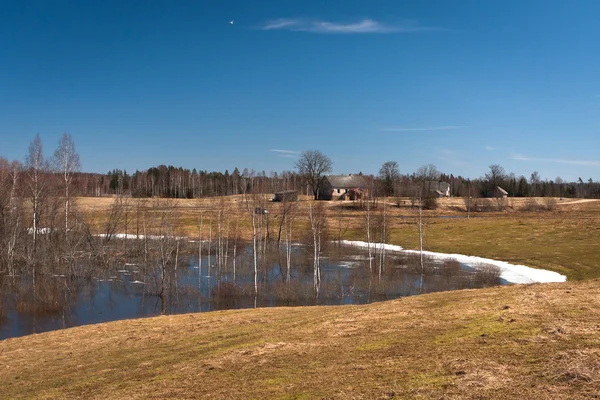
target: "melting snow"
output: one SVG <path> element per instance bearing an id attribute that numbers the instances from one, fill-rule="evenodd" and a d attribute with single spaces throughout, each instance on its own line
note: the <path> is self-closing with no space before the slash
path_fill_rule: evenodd
<path id="1" fill-rule="evenodd" d="M 474 256 L 423 251 L 424 255 L 435 260 L 445 261 L 452 259 L 476 269 L 478 264 L 485 264 L 497 266 L 501 271 L 500 278 L 510 283 L 520 284 L 562 282 L 566 282 L 566 276 L 562 275 L 557 272 L 533 268 L 523 265 L 516 265 L 502 261 Z M 401 252 L 409 254 L 419 254 L 419 250 L 405 250 L 401 246 L 388 244 L 376 243 L 370 243 L 374 249 L 379 249 L 383 246 L 387 250 L 395 252 Z M 368 243 L 363 241 L 353 241 L 341 240 L 341 244 L 359 247 L 368 247 Z"/>

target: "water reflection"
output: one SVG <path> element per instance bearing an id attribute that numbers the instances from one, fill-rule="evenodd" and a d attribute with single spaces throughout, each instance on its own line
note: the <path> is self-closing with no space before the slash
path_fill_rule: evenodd
<path id="1" fill-rule="evenodd" d="M 191 246 L 183 250 L 177 267 L 165 271 L 157 264 L 132 258 L 111 267 L 86 265 L 79 268 L 90 272 L 81 277 L 59 273 L 49 273 L 35 278 L 27 274 L 12 277 L 0 276 L 0 339 L 87 324 L 155 315 L 256 307 L 359 304 L 396 298 L 426 292 L 480 287 L 499 284 L 499 272 L 490 269 L 474 272 L 455 261 L 437 262 L 426 260 L 422 270 L 418 256 L 388 253 L 383 260 L 378 258 L 372 262 L 377 266 L 381 263 L 381 277 L 377 268 L 370 272 L 367 253 L 357 248 L 334 245 L 329 246 L 321 261 L 321 281 L 317 296 L 313 288 L 313 268 L 311 255 L 301 246 L 293 246 L 289 282 L 287 276 L 285 250 L 274 245 L 262 253 L 259 259 L 259 293 L 254 296 L 254 271 L 251 248 L 247 247 L 234 258 L 202 255 L 202 272 L 198 267 L 198 259 Z M 419 288 L 421 271 L 424 275 L 424 288 Z"/>

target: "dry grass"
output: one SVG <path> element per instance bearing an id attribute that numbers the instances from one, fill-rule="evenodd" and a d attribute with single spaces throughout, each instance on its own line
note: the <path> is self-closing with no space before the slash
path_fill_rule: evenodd
<path id="1" fill-rule="evenodd" d="M 330 398 L 351 399 L 428 398 L 567 399 L 590 398 L 600 393 L 600 324 L 600 280 L 572 283 L 503 287 L 432 294 L 362 306 L 282 308 L 228 311 L 142 319 L 87 326 L 0 341 L 0 398 L 177 398 L 238 399 L 257 398 L 294 399 Z"/>

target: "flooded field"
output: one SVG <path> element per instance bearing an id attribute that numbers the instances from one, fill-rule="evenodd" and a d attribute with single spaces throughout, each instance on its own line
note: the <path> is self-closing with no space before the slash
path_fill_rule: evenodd
<path id="1" fill-rule="evenodd" d="M 258 292 L 254 293 L 254 267 L 252 247 L 245 245 L 240 247 L 234 258 L 231 252 L 208 255 L 205 250 L 202 254 L 200 271 L 198 253 L 194 243 L 186 243 L 174 264 L 164 270 L 159 261 L 145 262 L 137 256 L 103 265 L 79 264 L 77 275 L 59 270 L 47 271 L 34 277 L 22 270 L 18 276 L 0 276 L 0 339 L 94 323 L 156 315 L 258 307 L 361 304 L 429 292 L 482 287 L 500 284 L 499 271 L 489 266 L 478 266 L 474 269 L 454 261 L 440 262 L 425 258 L 422 268 L 419 255 L 407 255 L 399 253 L 373 254 L 370 260 L 365 249 L 329 244 L 320 259 L 318 284 L 315 288 L 314 259 L 308 250 L 300 245 L 294 245 L 291 250 L 289 263 L 291 267 L 288 274 L 286 246 L 270 246 L 259 253 L 257 274 Z"/>

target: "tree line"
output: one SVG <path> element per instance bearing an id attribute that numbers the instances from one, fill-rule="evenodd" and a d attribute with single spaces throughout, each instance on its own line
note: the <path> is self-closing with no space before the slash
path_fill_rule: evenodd
<path id="1" fill-rule="evenodd" d="M 143 171 L 136 171 L 129 175 L 126 170 L 115 169 L 105 174 L 76 172 L 71 176 L 74 195 L 95 197 L 113 195 L 123 195 L 132 197 L 195 198 L 212 197 L 243 194 L 248 188 L 249 180 L 253 180 L 255 189 L 264 194 L 287 190 L 295 190 L 302 194 L 315 194 L 316 187 L 321 184 L 316 182 L 313 176 L 300 170 L 268 173 L 245 169 L 241 172 L 237 167 L 231 173 L 227 170 L 224 172 L 189 169 L 171 166 L 160 165 Z M 450 194 L 454 197 L 465 197 L 470 192 L 472 196 L 483 197 L 493 197 L 494 187 L 499 186 L 506 190 L 510 197 L 557 197 L 580 198 L 600 198 L 600 183 L 590 178 L 568 182 L 559 177 L 552 179 L 541 179 L 537 171 L 532 172 L 529 177 L 508 173 L 499 165 L 490 165 L 490 172 L 485 173 L 483 177 L 471 178 L 438 171 L 434 165 L 426 165 L 411 173 L 402 174 L 397 168 L 397 162 L 391 161 L 383 164 L 377 175 L 357 174 L 362 175 L 372 184 L 374 196 L 397 196 L 410 197 L 421 181 L 438 181 L 447 182 L 450 186 Z M 395 162 L 396 170 L 391 167 Z"/>
<path id="2" fill-rule="evenodd" d="M 316 200 L 318 190 L 325 176 L 331 172 L 333 164 L 330 158 L 317 150 L 306 151 L 301 154 L 294 171 L 270 172 L 234 168 L 232 172 L 209 171 L 162 165 L 132 173 L 116 168 L 104 174 L 81 172 L 79 158 L 75 150 L 75 145 L 70 135 L 65 134 L 57 148 L 62 150 L 50 159 L 45 159 L 39 134 L 31 144 L 37 149 L 31 149 L 24 162 L 6 160 L 0 156 L 0 167 L 3 188 L 11 188 L 10 181 L 37 181 L 41 186 L 30 188 L 31 199 L 37 199 L 44 191 L 45 184 L 65 191 L 65 219 L 68 226 L 69 199 L 73 196 L 85 196 L 96 197 L 114 195 L 142 198 L 160 197 L 165 198 L 200 198 L 243 194 L 248 192 L 251 180 L 253 191 L 266 194 L 286 190 L 294 190 L 306 194 L 313 194 Z M 568 182 L 559 177 L 552 180 L 542 179 L 537 171 L 533 171 L 529 177 L 506 172 L 502 166 L 495 164 L 482 176 L 473 179 L 439 171 L 435 165 L 427 164 L 410 173 L 401 173 L 398 162 L 386 161 L 376 175 L 363 175 L 371 187 L 371 193 L 376 196 L 394 196 L 411 197 L 424 182 L 439 181 L 448 182 L 452 197 L 493 197 L 495 187 L 500 186 L 512 197 L 575 197 L 600 198 L 600 183 L 591 178 Z M 49 184 L 50 180 L 56 180 L 57 184 Z M 6 189 L 5 194 L 11 191 Z"/>

